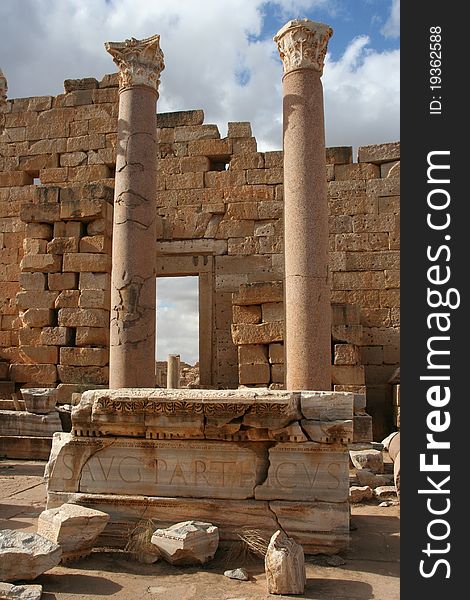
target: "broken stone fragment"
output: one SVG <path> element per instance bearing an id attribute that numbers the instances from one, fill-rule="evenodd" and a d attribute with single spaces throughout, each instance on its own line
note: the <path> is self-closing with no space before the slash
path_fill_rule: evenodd
<path id="1" fill-rule="evenodd" d="M 213 558 L 217 549 L 219 541 L 219 533 L 218 528 L 210 523 L 198 521 L 185 521 L 173 525 L 165 529 L 157 529 L 152 536 L 151 541 L 158 549 L 165 560 L 171 564 L 176 565 L 187 565 L 204 564 Z"/>
<path id="2" fill-rule="evenodd" d="M 0 583 L 0 600 L 40 600 L 42 593 L 42 585 L 15 585 L 8 583 Z"/>
<path id="3" fill-rule="evenodd" d="M 349 452 L 352 463 L 358 469 L 369 469 L 373 474 L 383 473 L 384 468 L 382 452 L 378 450 L 350 450 Z"/>
<path id="4" fill-rule="evenodd" d="M 395 486 L 391 485 L 393 486 L 381 486 L 377 487 L 374 491 L 374 495 L 379 499 L 396 499 L 397 495 Z"/>
<path id="5" fill-rule="evenodd" d="M 306 581 L 306 574 L 303 548 L 292 539 L 287 536 L 283 531 L 279 530 L 272 535 L 265 558 L 265 567 L 268 589 L 269 594 L 303 594 Z"/>
<path id="6" fill-rule="evenodd" d="M 391 475 L 383 474 L 375 474 L 367 469 L 358 469 L 356 473 L 356 477 L 358 482 L 360 486 L 369 486 L 373 489 L 379 486 L 389 485 L 393 482 L 393 478 Z"/>
<path id="7" fill-rule="evenodd" d="M 66 503 L 59 507 L 46 510 L 39 515 L 38 524 L 38 534 L 62 547 L 62 563 L 87 556 L 92 551 L 95 541 L 104 529 L 109 519 L 109 515 L 104 512 L 73 504 Z"/>
<path id="8" fill-rule="evenodd" d="M 372 488 L 366 485 L 364 486 L 351 486 L 349 490 L 349 502 L 354 504 L 357 503 L 372 499 L 374 494 Z"/>
<path id="9" fill-rule="evenodd" d="M 25 403 L 26 411 L 35 414 L 48 414 L 54 411 L 55 409 L 57 398 L 57 390 L 54 388 L 24 388 L 20 390 Z"/>
<path id="10" fill-rule="evenodd" d="M 60 546 L 38 534 L 5 529 L 0 532 L 0 581 L 11 582 L 19 580 L 31 580 L 59 564 L 62 554 Z"/>
<path id="11" fill-rule="evenodd" d="M 249 576 L 246 570 L 242 568 L 238 568 L 231 570 L 226 570 L 223 575 L 229 578 L 243 581 L 247 581 L 249 580 Z"/>

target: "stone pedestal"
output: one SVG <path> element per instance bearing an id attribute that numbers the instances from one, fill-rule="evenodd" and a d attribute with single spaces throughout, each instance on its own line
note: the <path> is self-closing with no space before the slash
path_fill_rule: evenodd
<path id="1" fill-rule="evenodd" d="M 305 19 L 291 21 L 284 26 L 275 37 L 283 64 L 284 176 L 285 306 L 286 389 L 313 390 L 331 390 L 331 327 L 330 288 L 328 270 L 328 216 L 324 130 L 323 97 L 321 77 L 328 40 L 333 32 L 328 26 Z"/>
<path id="2" fill-rule="evenodd" d="M 121 43 L 108 43 L 104 45 L 119 67 L 120 84 L 114 210 L 112 265 L 110 338 L 110 387 L 152 387 L 155 383 L 156 276 L 156 163 L 157 157 L 156 134 L 156 103 L 158 96 L 159 77 L 164 65 L 158 35 L 142 40 L 131 39 Z"/>

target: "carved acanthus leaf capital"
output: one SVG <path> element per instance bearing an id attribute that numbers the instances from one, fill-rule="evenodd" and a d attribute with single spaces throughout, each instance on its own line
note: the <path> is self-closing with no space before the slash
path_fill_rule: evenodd
<path id="1" fill-rule="evenodd" d="M 164 56 L 159 44 L 160 40 L 159 34 L 154 36 L 140 40 L 134 38 L 128 39 L 123 42 L 109 42 L 105 43 L 105 48 L 111 55 L 114 61 L 119 68 L 119 77 L 120 89 L 127 88 L 133 86 L 145 86 L 153 88 L 158 92 L 161 71 L 164 69 Z"/>
<path id="2" fill-rule="evenodd" d="M 325 57 L 329 39 L 334 32 L 328 25 L 314 22 L 308 19 L 290 21 L 282 28 L 279 31 L 274 38 L 278 48 L 283 65 L 285 74 L 298 69 L 313 69 L 322 74 Z"/>

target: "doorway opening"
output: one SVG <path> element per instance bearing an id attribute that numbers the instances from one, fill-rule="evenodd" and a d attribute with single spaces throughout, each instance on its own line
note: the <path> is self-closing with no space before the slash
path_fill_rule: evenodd
<path id="1" fill-rule="evenodd" d="M 170 354 L 180 355 L 180 387 L 194 386 L 199 383 L 199 276 L 168 276 L 157 278 L 157 333 L 156 337 L 157 385 L 166 386 L 167 361 Z"/>

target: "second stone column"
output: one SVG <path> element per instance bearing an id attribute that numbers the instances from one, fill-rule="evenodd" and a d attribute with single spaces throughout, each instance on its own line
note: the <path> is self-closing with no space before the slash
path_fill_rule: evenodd
<path id="1" fill-rule="evenodd" d="M 156 132 L 156 105 L 161 72 L 164 68 L 163 55 L 159 45 L 160 36 L 156 35 L 143 40 L 130 39 L 123 42 L 109 42 L 104 45 L 119 68 L 119 107 L 114 209 L 111 293 L 110 346 L 110 388 L 135 387 L 155 387 L 156 285 L 156 168 L 157 153 Z"/>

